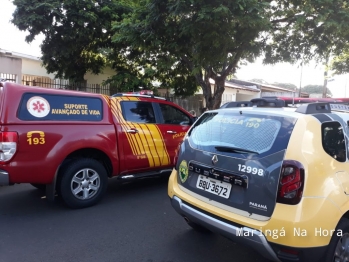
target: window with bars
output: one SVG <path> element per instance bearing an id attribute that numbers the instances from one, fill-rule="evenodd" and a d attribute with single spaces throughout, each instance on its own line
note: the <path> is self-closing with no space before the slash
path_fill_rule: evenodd
<path id="1" fill-rule="evenodd" d="M 6 81 L 13 82 L 15 83 L 17 78 L 17 75 L 15 74 L 1 73 L 0 71 L 0 78 L 2 81 Z"/>

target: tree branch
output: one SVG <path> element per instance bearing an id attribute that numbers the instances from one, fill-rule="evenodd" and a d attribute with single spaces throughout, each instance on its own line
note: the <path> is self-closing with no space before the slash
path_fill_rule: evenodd
<path id="1" fill-rule="evenodd" d="M 301 15 L 294 15 L 292 16 L 283 18 L 269 21 L 273 24 L 285 22 L 288 22 L 289 24 L 295 21 L 296 21 L 297 17 Z"/>
<path id="2" fill-rule="evenodd" d="M 181 55 L 181 59 L 184 60 L 182 61 L 186 63 L 191 71 L 194 69 L 194 65 L 193 64 L 188 58 L 188 56 L 187 58 L 184 54 L 182 57 Z"/>

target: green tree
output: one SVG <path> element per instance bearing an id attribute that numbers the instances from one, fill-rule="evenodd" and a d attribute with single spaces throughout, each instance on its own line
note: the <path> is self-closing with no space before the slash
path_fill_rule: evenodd
<path id="1" fill-rule="evenodd" d="M 132 9 L 127 9 L 116 1 L 110 1 L 58 0 L 14 0 L 13 2 L 16 7 L 12 21 L 20 30 L 26 30 L 30 33 L 26 36 L 26 41 L 30 42 L 38 35 L 42 33 L 45 37 L 41 47 L 43 64 L 49 73 L 55 73 L 57 77 L 63 77 L 78 82 L 83 81 L 84 75 L 88 71 L 98 75 L 108 63 L 109 49 L 116 48 L 114 43 L 111 40 L 111 22 L 119 19 L 125 13 L 129 12 Z"/>
<path id="2" fill-rule="evenodd" d="M 195 78 L 198 84 L 202 89 L 208 108 L 216 108 L 220 106 L 225 80 L 229 74 L 234 74 L 238 68 L 241 61 L 253 59 L 265 52 L 265 63 L 274 63 L 282 61 L 295 62 L 300 60 L 304 63 L 314 58 L 323 61 L 329 53 L 334 54 L 339 53 L 345 45 L 349 30 L 349 10 L 346 0 L 327 0 L 302 1 L 294 0 L 270 1 L 259 1 L 251 0 L 231 1 L 219 0 L 203 1 L 141 0 L 139 5 L 121 21 L 114 24 L 115 33 L 114 40 L 119 43 L 126 43 L 130 48 L 142 50 L 148 57 L 152 57 L 163 65 L 160 57 L 165 57 L 169 55 L 175 58 L 176 63 L 182 63 Z M 211 90 L 210 78 L 215 81 L 215 86 Z M 171 68 L 172 64 L 167 64 L 167 68 Z"/>
<path id="3" fill-rule="evenodd" d="M 202 89 L 208 108 L 216 108 L 220 106 L 222 93 L 224 92 L 224 84 L 227 76 L 235 73 L 241 59 L 249 59 L 259 56 L 263 45 L 262 41 L 255 41 L 261 31 L 267 30 L 268 22 L 263 16 L 264 3 L 248 0 L 238 2 L 218 0 L 210 1 L 179 1 L 141 0 L 140 5 L 120 22 L 114 23 L 115 34 L 114 39 L 116 43 L 127 43 L 129 50 L 142 50 L 146 56 L 153 59 L 156 67 L 166 71 L 170 71 L 179 64 L 186 68 L 185 72 L 187 80 L 195 79 L 196 84 L 185 86 L 192 86 L 191 91 L 196 91 L 198 84 Z M 212 93 L 211 89 L 210 78 L 216 82 Z M 180 86 L 176 85 L 176 94 Z"/>
<path id="4" fill-rule="evenodd" d="M 314 58 L 322 61 L 330 55 L 338 56 L 347 45 L 349 37 L 349 8 L 346 0 L 316 0 L 310 1 L 288 0 L 271 1 L 267 0 L 241 0 L 237 1 L 215 0 L 206 1 L 198 0 L 184 1 L 162 0 L 65 0 L 61 1 L 57 0 L 13 0 L 17 7 L 12 21 L 20 29 L 29 31 L 27 38 L 29 42 L 41 32 L 46 36 L 42 46 L 44 66 L 51 72 L 73 79 L 81 80 L 86 70 L 98 74 L 107 63 L 125 74 L 113 80 L 123 86 L 123 78 L 136 85 L 140 83 L 128 80 L 136 78 L 148 84 L 156 78 L 167 87 L 173 87 L 178 95 L 188 95 L 194 93 L 199 85 L 202 89 L 208 109 L 220 107 L 226 77 L 235 74 L 242 62 L 251 61 L 258 56 L 265 54 L 264 63 L 275 63 L 280 61 L 293 62 L 300 60 L 304 63 Z M 211 89 L 210 79 L 215 80 L 215 87 Z"/>
<path id="5" fill-rule="evenodd" d="M 349 71 L 349 44 L 348 46 L 343 52 L 343 53 L 333 58 L 332 62 L 331 63 L 331 68 L 334 72 L 334 74 L 341 74 L 348 73 Z"/>
<path id="6" fill-rule="evenodd" d="M 278 83 L 276 82 L 272 84 L 272 85 L 283 88 L 288 89 L 294 91 L 298 90 L 297 89 L 297 86 L 293 84 L 289 83 Z"/>
<path id="7" fill-rule="evenodd" d="M 307 85 L 302 88 L 302 92 L 305 92 L 309 94 L 322 94 L 323 92 L 323 86 L 321 85 Z M 327 90 L 326 94 L 332 96 L 332 92 L 327 88 Z"/>
<path id="8" fill-rule="evenodd" d="M 137 91 L 141 87 L 148 89 L 153 89 L 153 81 L 157 80 L 162 82 L 162 86 L 169 88 L 177 87 L 177 94 L 185 96 L 198 90 L 194 77 L 187 73 L 186 68 L 178 64 L 169 71 L 157 66 L 155 69 L 153 60 L 145 57 L 143 53 L 136 49 L 130 50 L 122 43 L 111 42 L 113 32 L 111 26 L 113 21 L 118 21 L 126 14 L 133 10 L 132 6 L 138 2 L 129 2 L 129 6 L 115 0 L 92 0 L 88 1 L 82 0 L 49 0 L 45 1 L 37 0 L 13 0 L 16 7 L 12 21 L 20 30 L 27 30 L 26 42 L 31 42 L 38 34 L 44 34 L 44 40 L 41 46 L 42 54 L 42 62 L 48 73 L 54 73 L 57 78 L 65 78 L 78 83 L 82 82 L 87 71 L 97 74 L 101 73 L 105 67 L 109 66 L 115 70 L 115 75 L 106 81 L 114 88 L 112 92 L 129 91 Z"/>

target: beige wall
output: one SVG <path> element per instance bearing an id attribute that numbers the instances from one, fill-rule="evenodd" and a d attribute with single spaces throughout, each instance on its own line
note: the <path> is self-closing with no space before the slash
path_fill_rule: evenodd
<path id="1" fill-rule="evenodd" d="M 294 97 L 294 92 L 293 94 L 293 92 L 262 92 L 261 97 L 270 96 L 275 96 L 290 97 Z M 298 94 L 295 95 L 296 96 L 298 96 Z"/>
<path id="2" fill-rule="evenodd" d="M 226 87 L 222 96 L 222 101 L 221 105 L 222 105 L 228 102 L 232 101 L 236 101 L 236 97 L 237 91 L 236 89 L 228 88 Z"/>
<path id="3" fill-rule="evenodd" d="M 247 90 L 238 89 L 227 87 L 225 87 L 225 90 L 222 96 L 222 101 L 221 105 L 222 105 L 228 102 L 235 101 L 248 101 L 254 98 L 259 98 L 260 96 L 260 92 L 254 92 Z M 213 87 L 212 85 L 212 89 L 213 91 Z"/>
<path id="4" fill-rule="evenodd" d="M 22 73 L 21 74 L 22 64 L 22 60 L 19 58 L 10 57 L 6 56 L 0 56 L 0 73 L 7 74 L 11 74 L 16 75 L 16 81 L 17 83 L 21 83 Z"/>
<path id="5" fill-rule="evenodd" d="M 22 74 L 25 75 L 30 75 L 37 76 L 48 77 L 52 79 L 54 79 L 54 74 L 48 74 L 46 70 L 42 65 L 40 60 L 35 60 L 23 58 L 22 61 Z"/>
<path id="6" fill-rule="evenodd" d="M 41 61 L 39 60 L 35 60 L 27 59 L 23 58 L 22 67 L 22 73 L 25 75 L 37 76 L 46 77 L 53 79 L 55 78 L 55 74 L 48 74 L 46 70 L 42 65 Z M 110 77 L 116 72 L 109 68 L 105 68 L 102 73 L 98 75 L 90 74 L 92 73 L 87 73 L 84 78 L 87 82 L 89 84 L 100 84 L 109 77 Z"/>
<path id="7" fill-rule="evenodd" d="M 250 101 L 252 99 L 261 97 L 260 96 L 260 92 L 250 92 L 250 94 L 246 94 L 246 93 L 239 91 L 241 92 L 237 93 L 237 99 L 235 100 L 240 101 Z"/>

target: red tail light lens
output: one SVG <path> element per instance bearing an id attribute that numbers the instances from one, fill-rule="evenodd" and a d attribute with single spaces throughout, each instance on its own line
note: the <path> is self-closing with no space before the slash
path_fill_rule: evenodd
<path id="1" fill-rule="evenodd" d="M 18 141 L 18 136 L 17 132 L 0 132 L 0 142 L 13 142 L 17 143 Z"/>
<path id="2" fill-rule="evenodd" d="M 0 163 L 3 163 L 10 160 L 14 155 L 17 149 L 18 140 L 18 136 L 17 132 L 0 132 Z"/>
<path id="3" fill-rule="evenodd" d="M 281 203 L 294 205 L 299 203 L 302 197 L 304 184 L 304 167 L 300 162 L 292 160 L 285 160 L 282 165 L 281 174 L 279 185 L 277 198 L 277 202 Z"/>

